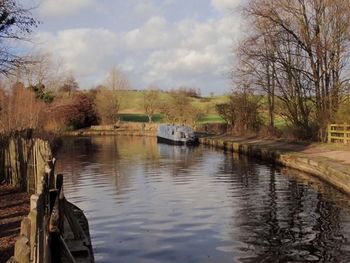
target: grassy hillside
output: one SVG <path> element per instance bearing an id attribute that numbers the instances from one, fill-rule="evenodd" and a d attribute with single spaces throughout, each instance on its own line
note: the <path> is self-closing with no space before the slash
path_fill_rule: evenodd
<path id="1" fill-rule="evenodd" d="M 142 122 L 147 122 L 148 120 L 147 116 L 144 114 L 143 101 L 144 91 L 125 91 L 122 102 L 119 116 L 121 120 L 127 121 Z M 205 116 L 199 121 L 202 123 L 219 123 L 224 121 L 218 116 L 215 110 L 215 106 L 216 104 L 225 102 L 227 96 L 213 96 L 215 97 L 203 98 L 191 98 L 191 102 L 193 106 L 200 109 L 204 112 Z M 165 101 L 170 98 L 169 93 L 161 92 L 160 95 L 160 100 Z M 154 118 L 154 122 L 162 122 L 162 117 L 159 113 Z"/>
<path id="2" fill-rule="evenodd" d="M 119 116 L 120 120 L 124 121 L 141 122 L 148 122 L 148 116 L 144 113 L 143 102 L 144 91 L 125 91 L 121 107 Z M 209 123 L 223 123 L 224 121 L 217 113 L 215 109 L 215 105 L 221 103 L 227 102 L 228 98 L 225 94 L 221 96 L 219 96 L 196 98 L 190 98 L 193 106 L 197 108 L 201 109 L 204 114 L 203 118 L 198 121 L 202 124 Z M 286 125 L 285 119 L 277 115 L 275 121 L 276 127 L 281 128 Z M 268 121 L 267 109 L 265 107 L 261 107 L 261 112 L 265 123 L 269 122 Z M 160 100 L 165 102 L 170 97 L 169 93 L 165 92 L 160 92 Z M 163 121 L 162 116 L 159 112 L 153 117 L 153 121 L 158 123 Z M 261 100 L 261 105 L 266 105 L 266 98 L 262 97 Z"/>
<path id="3" fill-rule="evenodd" d="M 120 120 L 124 121 L 139 122 L 148 122 L 148 117 L 144 112 L 143 103 L 144 91 L 125 91 L 119 115 Z M 219 96 L 196 98 L 190 98 L 192 105 L 197 108 L 201 109 L 204 114 L 203 118 L 198 121 L 202 124 L 209 123 L 223 123 L 224 121 L 217 113 L 215 109 L 215 105 L 221 103 L 225 103 L 228 99 L 228 95 Z M 268 121 L 268 114 L 267 110 L 264 105 L 266 105 L 266 98 L 262 97 L 260 102 L 262 106 L 260 110 L 264 121 L 266 124 Z M 286 126 L 286 120 L 280 116 L 276 115 L 275 124 L 277 128 L 282 128 Z M 169 93 L 165 92 L 160 92 L 160 100 L 166 102 L 170 97 Z M 153 122 L 159 123 L 163 121 L 162 115 L 158 112 L 153 118 Z"/>

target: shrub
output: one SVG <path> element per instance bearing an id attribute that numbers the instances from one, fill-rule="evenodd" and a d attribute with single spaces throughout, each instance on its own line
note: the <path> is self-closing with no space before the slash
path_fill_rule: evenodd
<path id="1" fill-rule="evenodd" d="M 66 130 L 78 129 L 88 127 L 92 125 L 97 123 L 97 115 L 94 102 L 90 97 L 83 93 L 77 93 L 71 97 L 66 97 L 56 98 L 53 102 L 48 111 L 49 115 L 53 117 L 47 120 L 45 127 L 48 130 L 59 132 L 59 131 Z"/>

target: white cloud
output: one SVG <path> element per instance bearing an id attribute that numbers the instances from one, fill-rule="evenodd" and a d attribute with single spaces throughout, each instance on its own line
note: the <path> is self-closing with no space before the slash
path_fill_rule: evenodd
<path id="1" fill-rule="evenodd" d="M 65 70 L 72 71 L 80 82 L 82 87 L 92 86 L 91 79 L 94 78 L 95 83 L 103 80 L 112 65 L 118 65 L 126 72 L 134 87 L 142 88 L 152 84 L 157 84 L 164 88 L 173 87 L 180 85 L 190 85 L 198 87 L 221 86 L 225 80 L 224 75 L 232 61 L 231 53 L 233 40 L 239 35 L 239 25 L 233 16 L 227 16 L 217 20 L 212 19 L 202 22 L 186 19 L 173 23 L 168 22 L 164 17 L 156 16 L 151 18 L 141 26 L 125 32 L 116 32 L 102 28 L 87 28 L 63 30 L 56 33 L 40 33 L 39 38 L 43 46 L 61 59 Z"/>
<path id="2" fill-rule="evenodd" d="M 93 3 L 94 0 L 43 0 L 39 8 L 39 12 L 42 16 L 49 17 L 58 17 L 69 16 L 77 13 L 77 12 Z"/>
<path id="3" fill-rule="evenodd" d="M 147 70 L 143 73 L 143 80 L 147 83 L 164 82 L 185 84 L 191 84 L 197 77 L 197 83 L 206 78 L 218 79 L 222 78 L 232 61 L 231 53 L 233 41 L 233 38 L 237 36 L 238 29 L 238 25 L 231 16 L 217 20 L 210 20 L 202 23 L 192 20 L 185 20 L 166 28 L 171 44 L 163 46 L 151 52 L 144 66 Z"/>
<path id="4" fill-rule="evenodd" d="M 43 33 L 37 36 L 42 44 L 43 48 L 48 50 L 62 60 L 62 65 L 66 71 L 70 71 L 77 75 L 78 79 L 81 79 L 85 77 L 96 76 L 98 77 L 105 74 L 113 64 L 117 64 L 116 57 L 116 49 L 118 45 L 118 36 L 113 32 L 106 29 L 88 29 L 74 29 L 59 31 L 57 34 Z"/>
<path id="5" fill-rule="evenodd" d="M 168 26 L 166 19 L 162 17 L 151 17 L 142 27 L 134 29 L 128 32 L 124 36 L 125 44 L 128 49 L 136 51 L 139 50 L 156 49 L 165 46 L 169 43 L 169 37 L 170 35 L 168 31 Z"/>
<path id="6" fill-rule="evenodd" d="M 242 3 L 242 0 L 211 0 L 211 4 L 215 9 L 223 11 L 232 10 L 237 7 Z"/>
<path id="7" fill-rule="evenodd" d="M 178 49 L 173 49 L 175 50 L 159 51 L 152 53 L 146 64 L 150 66 L 150 75 L 155 79 L 153 80 L 160 79 L 164 77 L 170 77 L 175 74 L 177 75 L 182 74 L 198 74 L 206 72 L 209 69 L 216 65 L 220 62 L 220 58 L 214 53 L 209 50 L 210 49 L 204 50 Z"/>

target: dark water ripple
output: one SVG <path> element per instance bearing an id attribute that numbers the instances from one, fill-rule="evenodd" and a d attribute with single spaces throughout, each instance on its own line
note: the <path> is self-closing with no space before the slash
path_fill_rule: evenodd
<path id="1" fill-rule="evenodd" d="M 65 193 L 68 198 L 84 210 L 89 220 L 96 262 L 350 262 L 350 203 L 349 198 L 323 183 L 292 170 L 275 168 L 246 158 L 198 147 L 192 148 L 159 145 L 152 139 L 120 137 L 97 137 L 95 138 L 74 138 L 66 139 L 59 155 L 58 171 L 65 174 Z"/>

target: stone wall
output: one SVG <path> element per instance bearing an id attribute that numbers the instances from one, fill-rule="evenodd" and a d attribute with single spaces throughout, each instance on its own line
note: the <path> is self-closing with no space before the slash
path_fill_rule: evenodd
<path id="1" fill-rule="evenodd" d="M 123 122 L 118 124 L 112 125 L 99 125 L 93 126 L 89 129 L 78 130 L 76 131 L 68 132 L 64 135 L 71 136 L 85 136 L 106 135 L 116 135 L 139 136 L 156 136 L 157 131 L 160 124 L 152 123 L 139 123 L 127 122 Z"/>
<path id="2" fill-rule="evenodd" d="M 216 138 L 200 138 L 200 143 L 220 149 L 234 152 L 261 159 L 265 161 L 275 163 L 311 174 L 332 185 L 341 191 L 347 194 L 350 194 L 350 169 L 342 164 L 325 157 L 309 157 L 297 152 L 292 152 L 286 153 L 272 147 L 270 147 L 252 143 L 238 142 Z"/>

